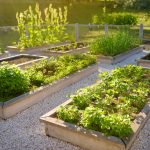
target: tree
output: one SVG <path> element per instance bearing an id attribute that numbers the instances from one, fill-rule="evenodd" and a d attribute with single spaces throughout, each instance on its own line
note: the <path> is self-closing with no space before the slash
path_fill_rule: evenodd
<path id="1" fill-rule="evenodd" d="M 121 6 L 123 6 L 124 8 L 128 8 L 143 9 L 150 9 L 150 0 L 115 0 L 116 3 L 118 7 Z"/>

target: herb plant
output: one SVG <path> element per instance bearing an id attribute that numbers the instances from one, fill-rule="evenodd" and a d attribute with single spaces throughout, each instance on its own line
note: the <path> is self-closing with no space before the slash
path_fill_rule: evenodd
<path id="1" fill-rule="evenodd" d="M 57 117 L 65 121 L 69 122 L 74 123 L 80 126 L 90 129 L 102 132 L 106 135 L 110 135 L 115 136 L 122 138 L 128 137 L 132 132 L 131 123 L 136 116 L 144 106 L 148 100 L 149 95 L 150 91 L 150 71 L 137 66 L 128 65 L 122 68 L 118 68 L 114 69 L 111 73 L 106 72 L 101 74 L 100 75 L 101 80 L 95 84 L 91 86 L 79 90 L 76 95 L 71 96 L 72 101 L 71 106 L 66 106 L 62 106 L 57 112 Z M 77 113 L 69 113 L 71 108 Z"/>
<path id="2" fill-rule="evenodd" d="M 75 49 L 80 48 L 87 46 L 87 43 L 75 43 L 75 42 L 70 44 L 59 46 L 49 49 L 51 52 L 51 50 L 54 51 L 67 51 Z"/>
<path id="3" fill-rule="evenodd" d="M 99 37 L 92 42 L 90 46 L 90 51 L 92 54 L 96 54 L 96 55 L 100 54 L 108 56 L 114 56 L 116 55 L 124 52 L 130 50 L 130 49 L 135 47 L 139 45 L 140 44 L 140 40 L 126 31 L 120 31 L 114 34 L 106 35 L 101 36 L 103 37 Z"/>
<path id="4" fill-rule="evenodd" d="M 20 95 L 28 91 L 29 89 L 30 82 L 29 77 L 24 73 L 25 72 L 21 70 L 14 65 L 10 65 L 6 63 L 5 64 L 1 64 L 0 69 L 0 101 L 4 101 L 10 98 L 12 98 Z"/>

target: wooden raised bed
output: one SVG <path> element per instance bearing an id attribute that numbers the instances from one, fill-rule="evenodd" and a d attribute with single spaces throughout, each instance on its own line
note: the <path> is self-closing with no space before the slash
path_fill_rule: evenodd
<path id="1" fill-rule="evenodd" d="M 110 64 L 115 64 L 120 62 L 135 54 L 139 53 L 143 50 L 143 46 L 139 46 L 141 47 L 138 47 L 128 51 L 121 54 L 119 54 L 115 56 L 111 56 L 97 55 L 97 61 L 101 63 Z"/>
<path id="2" fill-rule="evenodd" d="M 19 112 L 24 110 L 33 105 L 43 100 L 47 97 L 56 92 L 74 83 L 75 83 L 83 78 L 84 78 L 97 71 L 98 71 L 98 66 L 96 65 L 91 65 L 84 69 L 80 70 L 79 71 L 75 73 L 65 77 L 57 81 L 56 81 L 49 85 L 40 87 L 33 91 L 31 91 L 22 95 L 5 102 L 1 102 L 0 105 L 0 117 L 4 119 L 11 117 Z"/>
<path id="3" fill-rule="evenodd" d="M 87 53 L 89 49 L 89 47 L 86 43 L 82 43 L 78 42 L 77 44 L 76 42 L 77 46 L 76 48 L 71 47 L 69 50 L 67 47 L 72 45 L 73 43 L 68 44 L 64 45 L 55 47 L 49 48 L 51 49 L 44 50 L 43 54 L 50 56 L 59 56 L 67 54 L 71 54 L 69 55 L 80 53 Z M 61 47 L 63 46 L 64 48 L 64 50 L 61 50 Z"/>
<path id="4" fill-rule="evenodd" d="M 21 54 L 19 53 L 24 54 L 24 53 L 31 54 L 41 55 L 50 56 L 59 56 L 67 54 L 73 54 L 82 53 L 86 53 L 89 49 L 89 47 L 87 46 L 83 46 L 85 45 L 82 43 L 77 43 L 78 47 L 74 49 L 74 48 L 69 49 L 65 50 L 57 50 L 55 49 L 60 49 L 62 47 L 66 47 L 71 45 L 73 43 L 58 43 L 60 44 L 56 44 L 37 47 L 24 49 L 25 50 L 21 51 L 14 46 L 8 46 L 7 49 L 12 55 L 17 54 Z M 78 45 L 83 45 L 82 47 L 81 47 Z"/>
<path id="5" fill-rule="evenodd" d="M 149 50 L 150 50 L 150 41 L 144 40 L 143 45 L 144 43 L 144 49 Z"/>
<path id="6" fill-rule="evenodd" d="M 24 67 L 30 66 L 34 63 L 41 61 L 42 59 L 46 59 L 49 57 L 43 56 L 32 55 L 26 54 L 18 54 L 20 55 L 16 55 L 9 57 L 7 57 L 0 59 L 0 63 L 6 61 L 4 62 L 8 62 L 10 64 L 14 64 L 18 66 L 19 68 L 24 69 L 26 68 Z"/>
<path id="7" fill-rule="evenodd" d="M 5 53 L 0 53 L 0 59 L 3 58 L 4 58 L 9 56 L 9 52 L 7 51 L 3 52 Z"/>
<path id="8" fill-rule="evenodd" d="M 129 139 L 128 141 L 112 136 L 106 136 L 102 133 L 95 131 L 83 128 L 73 124 L 66 122 L 63 121 L 56 118 L 56 111 L 60 108 L 58 107 L 67 105 L 71 103 L 71 100 L 69 100 L 57 107 L 51 111 L 40 118 L 40 120 L 43 124 L 44 123 L 45 132 L 47 136 L 51 136 L 57 138 L 71 143 L 75 145 L 77 145 L 85 149 L 90 150 L 127 150 L 131 147 L 139 132 L 143 127 L 150 115 L 150 102 L 148 103 L 138 115 L 132 124 L 133 134 Z"/>
<path id="9" fill-rule="evenodd" d="M 23 53 L 28 54 L 33 54 L 40 55 L 44 55 L 43 51 L 51 48 L 56 46 L 68 44 L 68 42 L 62 42 L 60 43 L 52 44 L 40 46 L 35 47 L 31 48 L 27 48 L 22 50 L 19 49 L 15 46 L 7 46 L 7 51 L 11 52 L 9 53 L 13 55 L 16 54 L 25 54 Z"/>
<path id="10" fill-rule="evenodd" d="M 143 57 L 137 61 L 137 65 L 147 68 L 150 68 L 150 52 L 149 54 Z"/>

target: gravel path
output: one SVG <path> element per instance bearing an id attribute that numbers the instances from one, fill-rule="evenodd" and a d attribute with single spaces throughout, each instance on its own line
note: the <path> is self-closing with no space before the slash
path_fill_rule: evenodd
<path id="1" fill-rule="evenodd" d="M 88 77 L 54 94 L 50 97 L 47 98 L 43 101 L 18 114 L 15 116 L 5 121 L 4 120 L 0 120 L 0 150 L 80 150 L 80 148 L 73 146 L 72 145 L 54 138 L 45 136 L 44 133 L 43 127 L 40 123 L 39 120 L 40 116 L 41 116 L 54 108 L 65 101 L 67 98 L 69 93 L 72 94 L 78 89 L 92 84 L 97 80 L 97 76 L 98 72 L 96 72 Z"/>
<path id="2" fill-rule="evenodd" d="M 88 77 L 56 93 L 35 105 L 22 112 L 11 118 L 5 121 L 4 120 L 0 120 L 0 150 L 81 150 L 81 148 L 72 145 L 68 143 L 62 141 L 55 138 L 45 136 L 43 126 L 39 121 L 40 116 L 41 116 L 54 108 L 65 101 L 67 99 L 68 95 L 68 94 L 72 94 L 76 92 L 77 89 L 90 85 L 96 82 L 97 78 L 98 72 L 96 72 Z M 150 150 L 150 119 L 149 119 L 143 129 L 140 133 L 131 149 L 132 150 Z M 103 65 L 101 64 L 99 68 L 99 71 L 105 71 L 113 69 L 113 68 L 118 66 L 122 66 L 126 64 L 135 64 L 135 59 L 139 58 L 144 55 L 145 55 L 145 52 L 144 52 L 129 58 L 121 63 L 118 64 L 114 66 Z"/>

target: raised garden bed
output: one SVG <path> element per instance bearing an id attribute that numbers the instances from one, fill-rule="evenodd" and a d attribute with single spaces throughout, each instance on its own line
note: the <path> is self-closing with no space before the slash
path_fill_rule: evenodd
<path id="1" fill-rule="evenodd" d="M 28 54 L 44 55 L 46 53 L 42 52 L 55 46 L 56 46 L 68 44 L 68 42 L 62 42 L 64 43 L 59 43 L 47 45 L 39 46 L 31 48 L 27 48 L 22 50 L 17 48 L 16 46 L 7 46 L 7 51 L 9 51 L 12 55 L 17 54 L 25 54 L 23 53 Z"/>
<path id="2" fill-rule="evenodd" d="M 89 130 L 81 127 L 61 120 L 56 118 L 57 111 L 61 106 L 65 106 L 71 103 L 71 100 L 68 100 L 60 106 L 54 109 L 48 113 L 42 116 L 40 119 L 41 122 L 44 123 L 45 128 L 45 132 L 47 136 L 50 136 L 66 141 L 79 146 L 86 149 L 91 150 L 101 150 L 99 149 L 106 150 L 126 150 L 130 148 L 140 131 L 145 124 L 150 115 L 149 113 L 150 111 L 150 102 L 144 107 L 142 111 L 138 114 L 137 118 L 133 121 L 132 125 L 132 129 L 134 132 L 128 141 L 121 141 L 123 140 L 113 136 L 105 136 L 103 133 L 92 130 Z"/>
<path id="3" fill-rule="evenodd" d="M 147 55 L 138 60 L 137 63 L 138 65 L 143 67 L 150 68 L 150 54 Z"/>
<path id="4" fill-rule="evenodd" d="M 143 96 L 142 102 L 144 102 L 141 106 L 141 101 L 137 100 L 139 103 L 136 107 L 136 104 L 138 103 L 131 101 L 135 99 L 125 94 L 131 94 L 135 95 L 136 91 L 134 88 L 133 91 L 131 85 L 134 85 L 128 79 L 124 79 L 125 76 L 131 77 L 133 82 L 136 80 L 141 80 L 138 82 L 141 82 L 145 76 L 150 74 L 141 72 L 141 68 L 128 66 L 125 70 L 122 69 L 114 71 L 113 73 L 115 77 L 122 76 L 121 82 L 113 82 L 110 84 L 106 85 L 108 81 L 112 80 L 111 76 L 105 77 L 109 74 L 103 74 L 102 78 L 102 82 L 100 82 L 95 85 L 79 91 L 77 95 L 75 95 L 69 100 L 64 103 L 41 117 L 40 120 L 44 125 L 46 135 L 54 137 L 71 143 L 79 146 L 85 149 L 94 150 L 128 150 L 132 145 L 134 141 L 150 115 L 150 104 L 148 96 L 149 90 L 145 88 L 149 85 L 147 81 L 144 91 L 146 90 L 147 96 Z M 110 95 L 116 96 L 119 92 L 115 90 L 120 87 L 112 84 L 116 84 L 124 87 L 121 88 L 122 93 L 120 93 L 118 97 L 118 103 L 116 99 L 112 99 L 104 102 L 106 99 L 106 97 L 99 99 L 98 93 L 101 93 L 100 89 L 101 90 L 105 91 L 104 88 L 100 88 L 94 90 L 94 86 L 95 87 L 101 86 L 106 79 L 106 84 L 103 86 L 110 86 L 111 91 L 106 92 L 108 97 L 112 90 L 116 93 Z M 122 109 L 117 109 L 117 107 L 119 108 L 123 102 L 124 104 L 123 97 L 119 97 L 124 95 L 131 99 L 128 100 L 126 104 L 130 101 L 134 105 L 127 105 Z M 129 124 L 126 122 L 130 121 L 126 118 L 125 120 L 120 120 L 120 117 L 124 117 L 121 115 L 128 115 L 132 118 Z M 129 89 L 126 92 L 125 88 L 127 83 L 130 83 Z M 98 99 L 103 101 L 98 106 Z M 108 109 L 110 111 L 108 116 L 105 114 Z M 94 95 L 97 100 L 94 105 Z M 92 103 L 88 104 L 90 98 L 92 99 Z M 135 73 L 137 73 L 137 79 L 134 78 Z M 111 85 L 117 88 L 115 89 L 111 89 Z M 87 104 L 86 109 L 82 109 Z M 136 98 L 142 98 L 140 95 Z M 134 93 L 129 92 L 131 89 Z M 99 109 L 99 108 L 103 107 L 103 110 Z M 138 111 L 134 108 L 138 107 Z M 111 135 L 113 134 L 119 135 L 117 136 Z M 137 111 L 137 114 L 132 112 Z M 98 131 L 99 129 L 105 132 Z M 130 112 L 129 110 L 127 107 L 130 107 Z M 116 114 L 117 110 L 120 112 Z M 93 90 L 95 91 L 92 96 Z M 104 95 L 103 91 L 102 93 L 103 97 Z M 123 112 L 124 109 L 127 112 Z M 112 116 L 110 115 L 112 110 Z M 81 124 L 79 126 L 79 120 Z M 84 124 L 87 127 L 83 127 Z M 93 130 L 94 127 L 97 130 Z M 136 83 L 135 87 L 138 85 Z M 109 109 L 112 107 L 114 109 Z M 125 100 L 129 99 L 124 99 Z"/>
<path id="5" fill-rule="evenodd" d="M 139 38 L 133 35 L 126 31 L 119 31 L 111 34 L 105 35 L 104 35 L 95 39 L 90 45 L 90 53 L 94 55 L 97 55 L 97 58 L 99 62 L 109 64 L 115 64 L 120 62 L 135 54 L 140 52 L 143 48 L 143 46 L 140 46 L 141 42 Z"/>
<path id="6" fill-rule="evenodd" d="M 150 50 L 150 41 L 145 41 L 143 42 L 144 46 L 144 49 L 149 50 Z"/>
<path id="7" fill-rule="evenodd" d="M 58 43 L 60 44 L 55 44 L 51 45 L 43 46 L 32 48 L 25 49 L 22 51 L 21 51 L 14 46 L 8 46 L 7 49 L 12 54 L 17 54 L 21 53 L 21 54 L 25 53 L 30 54 L 42 55 L 49 56 L 59 56 L 67 54 L 74 54 L 81 53 L 85 53 L 87 52 L 89 48 L 87 44 L 88 43 Z"/>
<path id="8" fill-rule="evenodd" d="M 40 62 L 31 67 L 30 73 L 29 76 L 31 76 L 30 79 L 30 81 L 34 88 L 37 85 L 36 89 L 21 95 L 17 97 L 13 98 L 9 100 L 3 100 L 3 102 L 0 102 L 0 117 L 4 119 L 6 119 L 14 115 L 19 112 L 24 110 L 29 107 L 41 101 L 52 94 L 68 86 L 97 71 L 98 71 L 98 66 L 94 64 L 95 60 L 93 57 L 91 62 L 89 59 L 89 62 L 86 59 L 92 58 L 90 56 L 82 56 L 81 60 L 83 59 L 83 61 L 86 60 L 86 64 L 88 62 L 84 67 L 79 67 L 82 69 L 75 70 L 70 72 L 70 70 L 73 64 L 72 65 L 73 62 L 71 62 L 70 66 L 63 71 L 69 71 L 69 73 L 63 72 L 61 70 L 58 72 L 62 73 L 59 75 L 59 77 L 53 75 L 51 71 L 46 72 L 46 69 L 43 69 L 44 73 L 47 76 L 48 72 L 50 75 L 47 77 L 44 77 L 45 80 L 43 81 L 40 80 L 44 78 L 38 75 L 41 73 L 41 67 L 45 64 L 42 62 Z M 73 58 L 76 59 L 79 57 L 79 60 L 77 61 L 81 62 L 80 59 L 81 56 L 67 56 L 59 58 L 58 57 L 58 61 L 64 61 L 62 59 L 70 59 L 73 61 Z M 55 58 L 51 64 L 49 61 L 50 60 L 44 60 L 42 61 L 46 61 L 46 66 L 47 68 L 47 63 L 50 63 L 49 66 L 50 67 L 55 70 L 53 67 L 53 65 L 58 65 L 58 62 L 57 63 Z M 35 67 L 40 67 L 40 72 L 35 72 Z M 57 68 L 57 69 L 61 69 L 63 67 L 60 66 L 61 68 Z M 34 72 L 37 76 L 35 78 Z M 55 62 L 56 62 L 56 64 L 52 64 Z M 80 64 L 75 63 L 78 65 Z M 68 63 L 69 64 L 70 60 Z M 29 71 L 28 69 L 27 72 Z M 43 85 L 45 86 L 40 86 Z M 33 71 L 33 75 L 32 73 Z M 46 84 L 45 82 L 46 80 Z"/>
<path id="9" fill-rule="evenodd" d="M 115 56 L 111 56 L 97 55 L 97 61 L 101 63 L 112 64 L 116 64 L 128 58 L 128 57 L 132 57 L 131 56 L 139 53 L 143 50 L 143 46 L 139 47 L 133 49 L 117 55 Z"/>
<path id="10" fill-rule="evenodd" d="M 0 59 L 3 58 L 8 57 L 9 56 L 9 52 L 8 51 L 4 51 L 6 52 L 0 53 Z"/>
<path id="11" fill-rule="evenodd" d="M 3 62 L 8 62 L 10 64 L 14 64 L 18 66 L 19 68 L 23 69 L 28 66 L 33 65 L 31 64 L 36 63 L 40 61 L 42 60 L 40 59 L 45 59 L 48 57 L 44 56 L 31 55 L 27 54 L 21 54 L 13 56 L 0 59 L 0 63 Z"/>
<path id="12" fill-rule="evenodd" d="M 71 54 L 84 53 L 88 52 L 89 48 L 87 43 L 83 43 L 79 42 L 77 43 L 73 43 L 60 46 L 58 46 L 48 49 L 44 51 L 46 54 L 47 55 L 52 56 L 50 55 L 55 56 L 59 56 L 67 54 Z"/>

